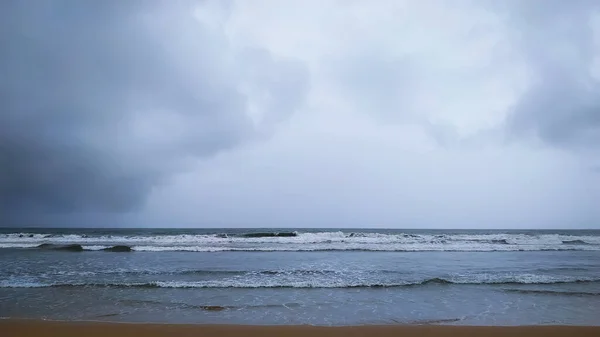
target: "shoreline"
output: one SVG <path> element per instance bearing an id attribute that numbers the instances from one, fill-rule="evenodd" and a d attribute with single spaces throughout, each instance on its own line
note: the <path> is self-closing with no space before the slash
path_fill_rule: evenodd
<path id="1" fill-rule="evenodd" d="M 280 336 L 299 337 L 324 337 L 391 336 L 420 336 L 424 337 L 443 336 L 453 336 L 478 337 L 483 335 L 491 337 L 519 337 L 566 336 L 575 337 L 600 336 L 600 326 L 577 326 L 555 325 L 525 326 L 466 326 L 444 325 L 382 325 L 336 326 L 332 327 L 304 325 L 291 326 L 267 325 L 215 325 L 193 324 L 149 323 L 109 322 L 89 321 L 59 321 L 32 319 L 0 319 L 0 330 L 3 336 L 10 337 L 24 336 L 103 337 L 113 335 L 127 337 L 140 336 L 149 337 L 172 336 L 214 336 L 231 337 L 235 336 L 256 337 L 276 337 Z"/>

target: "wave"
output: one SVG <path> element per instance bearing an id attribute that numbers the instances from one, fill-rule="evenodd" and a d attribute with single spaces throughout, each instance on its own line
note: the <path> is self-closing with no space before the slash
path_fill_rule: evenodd
<path id="1" fill-rule="evenodd" d="M 241 247 L 199 246 L 133 246 L 132 251 L 149 252 L 163 252 L 168 251 L 191 252 L 322 252 L 335 251 L 358 252 L 500 252 L 533 251 L 600 251 L 600 246 L 580 248 L 576 247 L 547 247 L 525 246 L 496 247 L 492 246 L 470 246 L 458 247 L 447 245 L 367 245 L 360 246 L 354 245 L 309 245 Z"/>
<path id="2" fill-rule="evenodd" d="M 88 276 L 108 274 L 133 275 L 186 275 L 209 276 L 239 276 L 243 275 L 248 276 L 259 276 L 263 275 L 274 276 L 280 275 L 293 276 L 316 276 L 341 274 L 343 271 L 327 270 L 313 270 L 307 269 L 285 270 L 213 270 L 194 269 L 190 270 L 157 271 L 149 270 L 116 270 L 96 271 L 92 272 L 86 271 L 78 273 L 72 272 L 68 275 L 77 276 Z M 388 273 L 402 273 L 399 271 L 388 271 Z"/>
<path id="3" fill-rule="evenodd" d="M 52 250 L 58 250 L 76 252 L 80 252 L 84 250 L 83 246 L 79 244 L 75 244 L 61 245 L 45 243 L 37 246 L 37 248 L 41 249 Z"/>
<path id="4" fill-rule="evenodd" d="M 64 245 L 44 243 L 34 247 L 36 248 L 46 250 L 56 250 L 63 251 L 78 252 L 96 250 L 100 250 L 108 252 L 131 252 L 132 250 L 131 246 L 121 245 L 111 246 L 107 247 L 101 246 L 83 246 L 80 244 L 68 244 Z M 28 248 L 33 248 L 32 246 Z"/>
<path id="5" fill-rule="evenodd" d="M 8 249 L 13 248 L 19 249 L 30 248 L 35 248 L 39 246 L 39 244 L 37 243 L 33 243 L 29 244 L 25 243 L 0 243 L 0 248 Z"/>
<path id="6" fill-rule="evenodd" d="M 283 269 L 279 270 L 213 270 L 209 269 L 205 270 L 201 269 L 177 270 L 134 270 L 116 269 L 112 270 L 108 270 L 82 271 L 60 271 L 52 273 L 48 272 L 43 274 L 53 277 L 63 277 L 67 276 L 74 277 L 86 277 L 108 275 L 148 276 L 146 275 L 161 276 L 187 275 L 204 276 L 246 276 L 250 277 L 271 276 L 292 276 L 296 277 L 309 276 L 343 275 L 346 271 L 326 270 L 296 269 L 287 270 Z M 37 275 L 32 275 L 16 273 L 10 274 L 9 272 L 9 276 L 23 277 L 27 279 L 33 279 Z M 387 274 L 403 274 L 403 271 L 377 271 Z"/>
<path id="7" fill-rule="evenodd" d="M 153 246 L 143 245 L 139 246 L 131 245 L 94 245 L 72 244 L 56 244 L 0 243 L 0 248 L 27 249 L 55 250 L 76 252 L 87 251 L 122 252 L 241 252 L 325 252 L 334 251 L 357 252 L 506 252 L 529 251 L 600 251 L 600 245 L 596 246 L 585 245 L 579 246 L 574 245 L 556 246 L 540 246 L 526 245 L 522 246 L 502 244 L 498 245 L 476 246 L 430 245 L 425 244 L 421 245 L 409 244 L 404 245 L 376 244 L 367 245 L 353 244 L 325 244 L 265 245 L 238 247 L 234 246 Z"/>
<path id="8" fill-rule="evenodd" d="M 212 311 L 218 311 L 230 309 L 238 309 L 261 308 L 277 308 L 282 307 L 286 308 L 301 307 L 303 304 L 296 302 L 288 302 L 277 304 L 273 303 L 261 304 L 235 305 L 216 305 L 196 304 L 192 304 L 180 302 L 149 300 L 126 299 L 119 302 L 126 305 L 132 305 L 137 307 L 140 304 L 159 305 L 166 308 L 189 309 L 198 309 Z"/>
<path id="9" fill-rule="evenodd" d="M 555 267 L 551 267 L 547 268 L 543 267 L 541 268 L 537 268 L 536 271 L 548 273 L 561 272 L 567 271 L 565 272 L 583 271 L 587 271 L 591 268 L 595 268 L 595 265 L 581 265 L 579 266 L 575 266 Z"/>
<path id="10" fill-rule="evenodd" d="M 517 293 L 522 294 L 533 294 L 546 295 L 569 296 L 600 296 L 600 292 L 590 292 L 570 291 L 548 290 L 524 289 L 501 289 L 505 292 Z"/>
<path id="11" fill-rule="evenodd" d="M 74 245 L 82 246 L 82 250 L 133 251 L 178 251 L 201 252 L 242 251 L 260 251 L 264 252 L 287 251 L 382 251 L 401 252 L 424 251 L 454 251 L 479 252 L 502 251 L 558 251 L 581 250 L 600 251 L 600 235 L 527 234 L 426 234 L 352 232 L 264 232 L 203 234 L 155 235 L 105 235 L 17 233 L 0 234 L 0 248 L 33 248 L 40 245 L 51 245 L 60 246 L 73 245 L 72 250 L 77 250 Z"/>
<path id="12" fill-rule="evenodd" d="M 580 245 L 585 245 L 590 244 L 582 240 L 563 240 L 562 242 L 563 244 Z"/>
<path id="13" fill-rule="evenodd" d="M 204 275 L 208 276 L 227 275 L 235 275 L 258 276 L 264 275 L 267 276 L 276 276 L 280 275 L 293 276 L 311 276 L 334 275 L 343 273 L 343 271 L 329 270 L 293 269 L 289 270 L 281 269 L 283 270 L 186 270 L 162 272 L 161 273 L 172 275 Z M 400 271 L 395 273 L 401 273 Z"/>
<path id="14" fill-rule="evenodd" d="M 243 237 L 250 238 L 254 238 L 275 237 L 294 237 L 298 236 L 298 232 L 260 232 L 258 233 L 249 233 L 240 235 Z"/>
<path id="15" fill-rule="evenodd" d="M 418 281 L 409 281 L 389 283 L 331 280 L 320 280 L 298 281 L 276 280 L 268 278 L 257 280 L 237 279 L 206 281 L 162 281 L 121 283 L 117 282 L 95 283 L 56 283 L 0 281 L 0 288 L 176 288 L 180 289 L 195 288 L 241 288 L 245 289 L 268 288 L 393 288 L 405 287 L 426 286 L 471 285 L 534 285 L 595 283 L 600 282 L 600 278 L 553 278 L 549 277 L 523 278 L 516 277 L 510 278 L 486 279 L 470 279 L 457 280 L 436 277 Z"/>
<path id="16" fill-rule="evenodd" d="M 17 242 L 46 241 L 50 243 L 78 242 L 85 244 L 104 242 L 128 242 L 133 244 L 143 242 L 151 242 L 155 244 L 181 244 L 231 242 L 242 242 L 267 243 L 271 242 L 290 243 L 334 243 L 338 242 L 377 243 L 431 243 L 452 242 L 476 242 L 486 244 L 600 244 L 600 235 L 580 235 L 548 234 L 467 234 L 411 234 L 399 233 L 395 234 L 364 232 L 302 232 L 295 231 L 291 232 L 254 232 L 238 234 L 227 233 L 209 234 L 147 235 L 100 235 L 92 236 L 85 234 L 52 234 L 16 233 L 0 234 L 0 243 L 7 242 Z"/>
<path id="17" fill-rule="evenodd" d="M 133 249 L 129 246 L 125 245 L 118 245 L 114 246 L 102 249 L 103 251 L 112 252 L 131 252 L 132 250 Z"/>

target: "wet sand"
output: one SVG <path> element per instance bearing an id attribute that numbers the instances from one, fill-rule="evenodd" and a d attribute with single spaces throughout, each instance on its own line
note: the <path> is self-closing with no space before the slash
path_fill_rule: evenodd
<path id="1" fill-rule="evenodd" d="M 126 323 L 69 322 L 27 320 L 0 320 L 0 334 L 4 337 L 18 337 L 22 336 L 41 337 L 47 336 L 66 337 L 103 337 L 118 336 L 122 337 L 197 336 L 210 336 L 231 337 L 235 336 L 254 337 L 319 337 L 398 336 L 409 337 L 414 336 L 427 337 L 431 336 L 474 337 L 486 336 L 491 337 L 553 337 L 558 336 L 581 337 L 600 337 L 600 326 L 591 327 L 577 326 L 527 326 L 505 327 L 471 326 L 418 325 L 362 326 L 327 327 L 305 326 L 262 326 L 216 325 L 152 324 Z"/>

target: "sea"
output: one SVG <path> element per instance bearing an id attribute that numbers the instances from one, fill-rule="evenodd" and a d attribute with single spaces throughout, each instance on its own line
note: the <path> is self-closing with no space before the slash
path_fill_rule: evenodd
<path id="1" fill-rule="evenodd" d="M 459 325 L 600 325 L 600 230 L 543 231 L 525 230 L 301 229 L 5 229 L 0 229 L 0 317 L 56 320 L 217 324 L 288 325 L 442 324 Z"/>

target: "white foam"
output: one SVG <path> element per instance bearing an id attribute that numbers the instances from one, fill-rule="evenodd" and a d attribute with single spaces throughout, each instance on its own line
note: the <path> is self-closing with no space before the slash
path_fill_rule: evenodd
<path id="1" fill-rule="evenodd" d="M 220 237 L 216 235 L 188 235 L 126 236 L 120 235 L 90 236 L 73 234 L 59 235 L 20 233 L 0 234 L 0 248 L 31 248 L 43 243 L 56 244 L 81 244 L 86 250 L 98 250 L 117 245 L 126 245 L 137 251 L 187 251 L 206 252 L 229 251 L 296 251 L 341 250 L 394 251 L 518 251 L 555 250 L 600 250 L 600 236 L 592 235 L 578 235 L 540 234 L 536 235 L 516 234 L 443 234 L 439 235 L 427 234 L 401 234 L 361 233 L 349 234 L 338 231 L 336 232 L 301 233 L 296 236 L 288 237 Z M 564 244 L 568 241 L 575 242 L 570 244 Z"/>
<path id="2" fill-rule="evenodd" d="M 0 280 L 0 288 L 35 288 L 50 287 L 53 285 L 51 284 L 46 284 L 38 282 L 14 282 L 6 281 L 2 280 L 1 282 Z"/>
<path id="3" fill-rule="evenodd" d="M 369 281 L 360 279 L 326 278 L 293 279 L 286 277 L 275 277 L 271 276 L 235 278 L 220 280 L 192 281 L 155 281 L 140 283 L 46 283 L 21 280 L 0 280 L 0 288 L 36 288 L 60 286 L 83 286 L 118 287 L 149 287 L 172 288 L 279 288 L 283 287 L 290 288 L 339 288 L 362 287 L 395 287 L 441 283 L 445 283 L 461 285 L 475 285 L 517 283 L 522 284 L 545 284 L 587 282 L 599 282 L 600 278 L 559 276 L 528 274 L 507 275 L 479 274 L 480 275 L 457 276 L 412 280 L 401 280 L 393 282 L 385 282 Z"/>
<path id="4" fill-rule="evenodd" d="M 97 251 L 110 248 L 113 246 L 99 245 L 83 245 L 82 247 L 84 250 Z"/>
<path id="5" fill-rule="evenodd" d="M 235 251 L 239 249 L 227 247 L 220 247 L 188 246 L 133 246 L 131 250 L 138 251 L 154 252 L 173 251 L 177 251 L 200 252 L 212 252 L 231 251 Z"/>
<path id="6" fill-rule="evenodd" d="M 530 274 L 476 274 L 472 275 L 456 276 L 448 278 L 449 281 L 456 284 L 500 284 L 507 283 L 530 284 L 549 284 L 562 283 L 585 282 L 595 282 L 600 281 L 600 278 L 588 277 L 578 277 L 558 275 Z"/>
<path id="7" fill-rule="evenodd" d="M 146 251 L 157 252 L 172 251 L 195 252 L 222 252 L 226 251 L 269 252 L 288 252 L 331 251 L 368 251 L 411 252 L 433 252 L 437 251 L 456 252 L 487 252 L 510 251 L 538 251 L 542 250 L 551 251 L 596 250 L 600 250 L 600 247 L 589 246 L 575 247 L 539 246 L 532 246 L 526 247 L 511 245 L 500 246 L 496 245 L 448 245 L 438 244 L 422 245 L 414 244 L 410 245 L 396 244 L 373 244 L 369 245 L 361 244 L 308 244 L 304 245 L 283 245 L 279 246 L 269 245 L 263 245 L 255 247 L 229 247 L 207 246 L 133 246 L 131 250 L 138 251 Z"/>
<path id="8" fill-rule="evenodd" d="M 38 246 L 38 244 L 17 243 L 0 243 L 0 248 L 33 248 Z"/>

